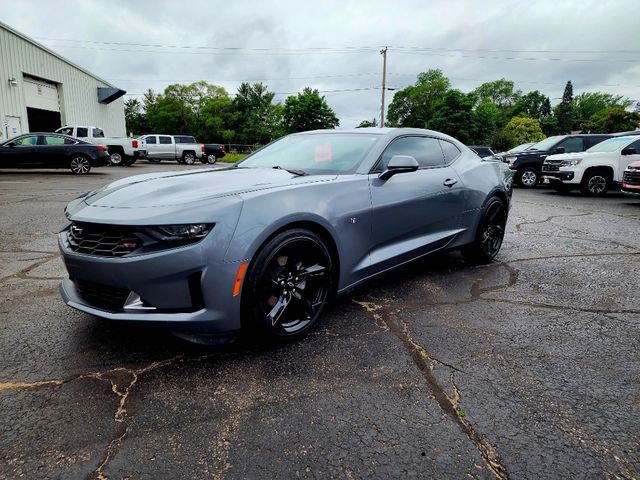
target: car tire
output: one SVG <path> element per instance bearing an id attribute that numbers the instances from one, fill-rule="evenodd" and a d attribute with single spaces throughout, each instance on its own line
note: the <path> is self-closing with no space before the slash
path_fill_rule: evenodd
<path id="1" fill-rule="evenodd" d="M 485 207 L 473 242 L 462 249 L 462 252 L 468 262 L 476 265 L 490 263 L 498 253 L 501 247 L 504 237 L 507 218 L 507 211 L 504 202 L 497 197 L 492 197 L 487 203 Z"/>
<path id="2" fill-rule="evenodd" d="M 126 157 L 123 151 L 119 148 L 113 148 L 108 150 L 110 155 L 109 161 L 111 165 L 116 166 L 126 165 Z"/>
<path id="3" fill-rule="evenodd" d="M 580 190 L 582 194 L 589 196 L 601 196 L 605 195 L 610 187 L 611 181 L 609 173 L 603 170 L 593 170 L 585 173 L 580 185 Z"/>
<path id="4" fill-rule="evenodd" d="M 136 161 L 136 158 L 131 156 L 125 156 L 125 159 L 123 163 L 124 166 L 129 166 L 133 165 Z"/>
<path id="5" fill-rule="evenodd" d="M 216 163 L 217 162 L 217 158 L 215 155 L 211 154 L 207 155 L 206 156 L 206 163 L 210 165 L 212 165 Z"/>
<path id="6" fill-rule="evenodd" d="M 525 168 L 517 172 L 518 184 L 525 188 L 534 188 L 538 183 L 540 179 L 540 175 L 536 169 L 532 168 Z"/>
<path id="7" fill-rule="evenodd" d="M 86 157 L 81 155 L 73 155 L 69 163 L 69 167 L 72 173 L 76 175 L 83 175 L 89 173 L 91 169 L 91 164 L 90 160 Z"/>
<path id="8" fill-rule="evenodd" d="M 196 160 L 196 155 L 192 152 L 184 152 L 182 156 L 182 163 L 183 163 L 187 165 L 192 165 L 194 164 Z"/>
<path id="9" fill-rule="evenodd" d="M 310 330 L 321 315 L 333 291 L 334 279 L 333 258 L 328 248 L 319 236 L 307 229 L 292 229 L 276 235 L 262 247 L 251 263 L 242 292 L 243 326 L 248 333 L 279 340 L 298 338 Z"/>

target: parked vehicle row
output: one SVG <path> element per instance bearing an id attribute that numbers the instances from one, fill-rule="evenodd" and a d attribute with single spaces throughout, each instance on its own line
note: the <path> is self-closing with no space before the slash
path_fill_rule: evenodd
<path id="1" fill-rule="evenodd" d="M 94 126 L 68 126 L 57 129 L 56 133 L 64 134 L 81 140 L 87 142 L 106 146 L 110 157 L 110 163 L 113 165 L 130 165 L 140 158 L 144 158 L 146 153 L 145 148 L 144 141 L 139 139 L 124 137 L 105 137 L 102 129 Z"/>
<path id="2" fill-rule="evenodd" d="M 87 174 L 94 167 L 103 166 L 109 164 L 109 154 L 106 145 L 96 145 L 67 135 L 43 132 L 24 134 L 10 139 L 0 144 L 0 168 L 63 168 L 68 169 L 75 174 Z"/>
<path id="3" fill-rule="evenodd" d="M 197 142 L 194 137 L 182 135 L 173 135 L 150 134 L 139 137 L 145 144 L 147 149 L 146 156 L 147 160 L 151 162 L 157 163 L 163 160 L 173 160 L 185 164 L 190 165 L 194 164 L 197 159 L 201 159 L 204 154 L 204 145 Z"/>

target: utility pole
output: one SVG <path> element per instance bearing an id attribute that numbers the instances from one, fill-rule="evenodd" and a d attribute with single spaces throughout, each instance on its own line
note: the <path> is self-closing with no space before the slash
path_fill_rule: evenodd
<path id="1" fill-rule="evenodd" d="M 382 128 L 384 127 L 385 105 L 386 78 L 387 53 L 388 48 L 386 45 L 380 52 L 383 56 L 383 68 L 382 85 L 381 104 L 380 127 Z"/>

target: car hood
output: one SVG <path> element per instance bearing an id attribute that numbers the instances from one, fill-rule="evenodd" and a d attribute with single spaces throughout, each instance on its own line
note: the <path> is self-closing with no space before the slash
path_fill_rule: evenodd
<path id="1" fill-rule="evenodd" d="M 558 154 L 547 156 L 546 160 L 568 160 L 578 158 L 584 159 L 582 158 L 594 159 L 602 157 L 610 157 L 613 152 L 595 152 L 591 153 L 583 152 L 571 152 L 573 153 Z"/>
<path id="2" fill-rule="evenodd" d="M 169 172 L 135 176 L 114 182 L 87 195 L 83 200 L 85 204 L 94 207 L 125 208 L 139 208 L 182 205 L 205 200 L 260 190 L 296 186 L 307 183 L 332 180 L 336 176 L 297 176 L 284 170 L 265 168 L 231 168 L 215 170 L 212 169 L 182 172 Z"/>

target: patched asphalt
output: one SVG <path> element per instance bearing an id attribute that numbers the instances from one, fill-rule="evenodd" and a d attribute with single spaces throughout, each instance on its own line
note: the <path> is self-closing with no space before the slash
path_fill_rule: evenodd
<path id="1" fill-rule="evenodd" d="M 614 193 L 599 199 L 557 194 L 547 189 L 516 190 L 503 248 L 493 265 L 470 267 L 455 253 L 431 257 L 378 279 L 333 304 L 315 330 L 298 342 L 275 346 L 240 343 L 222 347 L 202 347 L 186 343 L 161 330 L 115 325 L 67 308 L 58 295 L 58 285 L 65 272 L 57 250 L 56 232 L 65 224 L 63 208 L 72 198 L 117 178 L 152 171 L 197 167 L 139 164 L 126 168 L 102 168 L 84 178 L 56 171 L 3 171 L 0 179 L 0 479 L 33 478 L 153 479 L 158 478 L 268 479 L 277 478 L 640 478 L 640 279 L 640 198 Z"/>

